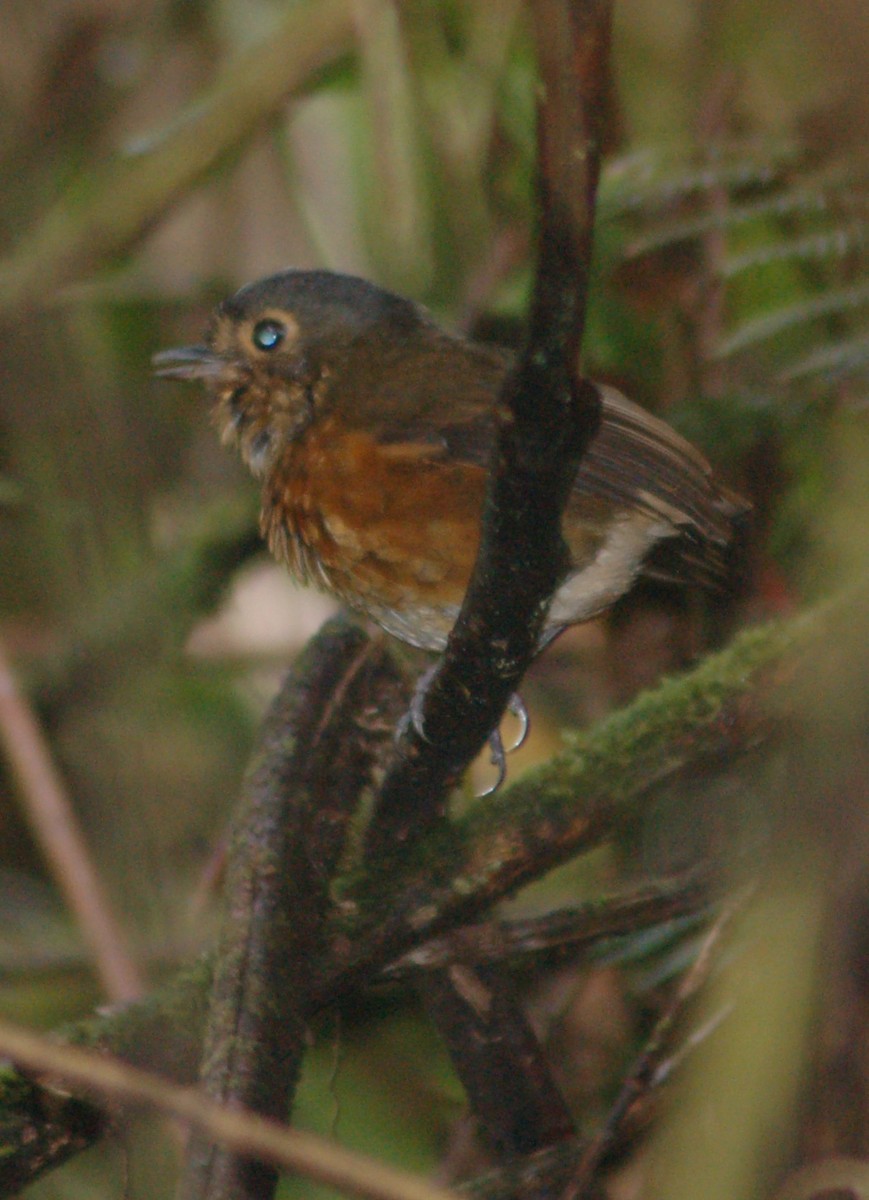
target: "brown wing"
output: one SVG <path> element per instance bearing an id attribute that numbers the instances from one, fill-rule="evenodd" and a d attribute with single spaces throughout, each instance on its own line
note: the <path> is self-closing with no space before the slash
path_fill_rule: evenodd
<path id="1" fill-rule="evenodd" d="M 702 454 L 670 427 L 610 387 L 597 384 L 603 400 L 602 426 L 579 466 L 574 495 L 580 507 L 584 501 L 604 500 L 660 518 L 673 529 L 646 565 L 647 573 L 678 579 L 691 578 L 713 583 L 724 571 L 724 551 L 733 538 L 734 520 L 747 511 L 748 505 L 713 478 L 712 469 Z"/>
<path id="2" fill-rule="evenodd" d="M 410 340 L 377 346 L 374 354 L 371 344 L 360 345 L 348 358 L 333 388 L 340 400 L 342 421 L 375 434 L 381 442 L 405 441 L 447 451 L 458 460 L 486 466 L 492 442 L 494 408 L 502 381 L 512 361 L 506 352 L 453 337 L 432 326 L 425 326 Z"/>
<path id="3" fill-rule="evenodd" d="M 711 468 L 703 456 L 673 429 L 607 385 L 598 385 L 603 401 L 603 419 L 599 431 L 582 460 L 569 506 L 595 526 L 602 522 L 601 505 L 650 514 L 669 529 L 645 566 L 646 572 L 668 578 L 713 582 L 724 573 L 724 552 L 733 535 L 733 520 L 748 507 L 713 478 Z M 428 330 L 412 359 L 393 364 L 380 362 L 377 378 L 363 388 L 361 372 L 354 387 L 360 410 L 367 410 L 365 393 L 375 394 L 380 441 L 428 446 L 429 455 L 488 466 L 494 429 L 494 401 L 512 358 L 503 351 L 454 339 L 438 331 Z"/>

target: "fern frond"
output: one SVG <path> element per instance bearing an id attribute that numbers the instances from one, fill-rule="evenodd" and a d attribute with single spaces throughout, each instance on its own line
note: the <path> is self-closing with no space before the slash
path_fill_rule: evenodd
<path id="1" fill-rule="evenodd" d="M 820 295 L 769 312 L 760 317 L 749 320 L 736 328 L 734 332 L 720 341 L 716 351 L 716 357 L 722 359 L 738 354 L 791 329 L 818 319 L 843 314 L 869 304 L 869 282 L 862 282 L 857 285 L 825 292 Z"/>
<path id="2" fill-rule="evenodd" d="M 601 216 L 613 220 L 613 234 L 608 244 L 619 265 L 678 250 L 673 265 L 681 284 L 661 296 L 661 303 L 676 306 L 680 319 L 698 320 L 698 335 L 714 343 L 713 360 L 728 361 L 727 388 L 732 393 L 765 377 L 779 386 L 826 377 L 841 379 L 869 369 L 869 338 L 864 311 L 869 305 L 869 155 L 835 152 L 828 157 L 786 141 L 697 147 L 681 154 L 635 154 L 610 166 L 603 181 Z M 696 297 L 702 307 L 707 296 L 716 296 L 710 322 L 701 330 L 703 315 L 679 310 Z M 643 264 L 638 275 L 629 271 L 622 277 L 644 304 L 655 298 L 642 292 Z M 805 396 L 809 404 L 817 401 L 816 391 Z"/>
<path id="3" fill-rule="evenodd" d="M 856 223 L 835 228 L 784 241 L 770 241 L 728 258 L 722 272 L 724 279 L 731 279 L 744 272 L 763 268 L 770 265 L 791 262 L 805 263 L 844 258 L 864 249 L 869 241 L 869 229 L 865 223 Z"/>
<path id="4" fill-rule="evenodd" d="M 807 378 L 813 375 L 828 375 L 834 377 L 840 377 L 855 374 L 869 367 L 869 329 L 865 329 L 855 337 L 825 345 L 818 348 L 781 371 L 778 377 L 784 382 L 792 382 Z"/>
<path id="5" fill-rule="evenodd" d="M 708 194 L 713 189 L 723 189 L 729 193 L 767 186 L 782 178 L 784 170 L 798 157 L 798 149 L 792 142 L 777 142 L 747 148 L 743 146 L 717 148 L 714 157 L 706 161 L 686 164 L 684 156 L 638 152 L 618 159 L 608 165 L 601 180 L 600 215 L 604 218 L 614 218 L 668 208 L 677 203 Z"/>
<path id="6" fill-rule="evenodd" d="M 801 184 L 746 203 L 731 203 L 721 210 L 705 211 L 663 222 L 630 241 L 623 252 L 626 259 L 635 258 L 679 242 L 694 240 L 715 231 L 729 231 L 753 222 L 773 218 L 815 219 L 823 220 L 839 205 L 839 199 L 834 193 Z"/>

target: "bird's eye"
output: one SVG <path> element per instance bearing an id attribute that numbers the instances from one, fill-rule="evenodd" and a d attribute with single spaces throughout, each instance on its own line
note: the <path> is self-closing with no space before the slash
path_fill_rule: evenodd
<path id="1" fill-rule="evenodd" d="M 286 326 L 280 321 L 271 318 L 267 318 L 257 322 L 252 331 L 252 342 L 259 349 L 267 352 L 276 349 L 285 339 L 287 332 Z"/>

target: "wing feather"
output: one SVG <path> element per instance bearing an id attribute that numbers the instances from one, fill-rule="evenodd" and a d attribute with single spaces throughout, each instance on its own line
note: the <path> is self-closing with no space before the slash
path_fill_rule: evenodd
<path id="1" fill-rule="evenodd" d="M 725 552 L 733 537 L 734 521 L 750 507 L 715 479 L 706 458 L 669 426 L 609 386 L 597 384 L 603 403 L 603 420 L 580 465 L 568 508 L 602 533 L 612 508 L 649 515 L 660 529 L 660 541 L 647 558 L 644 572 L 666 578 L 715 583 L 725 572 Z M 464 356 L 447 355 L 434 343 L 426 344 L 431 360 L 417 359 L 411 376 L 401 369 L 383 370 L 363 388 L 360 376 L 355 377 L 360 410 L 365 410 L 367 395 L 375 395 L 382 443 L 414 443 L 427 455 L 488 466 L 494 431 L 494 399 L 512 360 L 509 355 L 494 348 L 464 342 Z M 407 404 L 408 393 L 413 392 L 415 404 Z"/>
<path id="2" fill-rule="evenodd" d="M 588 449 L 580 465 L 575 487 L 579 495 L 608 499 L 612 502 L 645 511 L 674 526 L 674 532 L 692 533 L 703 540 L 724 545 L 731 539 L 733 518 L 747 506 L 714 479 L 710 465 L 700 452 L 666 424 L 609 386 L 597 385 L 603 399 L 604 415 L 600 430 Z"/>

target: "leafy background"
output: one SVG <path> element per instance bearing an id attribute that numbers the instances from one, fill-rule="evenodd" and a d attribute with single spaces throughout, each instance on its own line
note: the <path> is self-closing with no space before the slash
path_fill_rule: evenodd
<path id="1" fill-rule="evenodd" d="M 214 928 L 218 850 L 259 715 L 285 664 L 330 609 L 326 599 L 296 590 L 258 547 L 254 485 L 217 444 L 200 395 L 150 378 L 151 353 L 198 337 L 212 303 L 243 282 L 286 266 L 320 265 L 370 276 L 427 304 L 447 323 L 478 335 L 515 340 L 531 271 L 534 70 L 530 42 L 518 0 L 354 0 L 341 52 L 308 71 L 304 33 L 286 52 L 287 81 L 304 80 L 278 107 L 264 104 L 249 138 L 227 147 L 217 168 L 164 205 L 146 155 L 207 92 L 220 121 L 233 119 L 221 65 L 248 54 L 250 74 L 290 12 L 319 7 L 268 0 L 30 0 L 0 6 L 0 637 L 51 744 L 114 908 L 148 980 L 156 981 L 206 943 Z M 869 15 L 861 1 L 632 0 L 617 7 L 610 141 L 601 193 L 594 294 L 585 351 L 588 368 L 669 418 L 707 451 L 724 477 L 754 500 L 755 516 L 737 594 L 710 601 L 645 588 L 607 619 L 570 632 L 534 669 L 526 687 L 535 734 L 510 770 L 557 747 L 561 728 L 586 724 L 744 624 L 826 595 L 865 566 L 869 274 L 866 259 Z M 361 1000 L 317 1033 L 298 1119 L 414 1168 L 473 1160 L 458 1088 L 434 1036 L 404 994 Z M 559 1053 L 568 1056 L 570 1093 L 585 1126 L 598 1119 L 668 980 L 684 960 L 689 931 L 669 929 L 654 945 L 629 945 L 620 958 L 563 965 L 530 988 L 534 1013 Z M 19 790 L 0 764 L 0 1010 L 48 1028 L 103 999 L 79 935 L 30 830 Z M 524 899 L 525 909 L 587 895 L 629 873 L 679 865 L 744 822 L 744 797 L 725 820 L 684 796 L 606 853 L 597 854 Z M 170 1195 L 175 1144 L 164 1129 L 139 1121 L 121 1138 L 33 1188 L 33 1195 Z M 103 240 L 73 252 L 77 219 L 140 204 L 142 236 Z M 39 236 L 64 204 L 48 252 Z M 123 173 L 141 157 L 144 175 Z"/>

